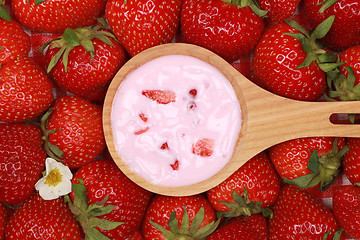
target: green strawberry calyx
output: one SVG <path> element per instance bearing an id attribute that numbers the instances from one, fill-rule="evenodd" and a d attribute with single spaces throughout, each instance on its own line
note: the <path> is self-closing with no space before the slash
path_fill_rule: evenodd
<path id="1" fill-rule="evenodd" d="M 318 5 L 322 5 L 320 9 L 319 8 L 319 13 L 322 13 L 338 1 L 339 0 L 323 0 L 325 1 L 315 4 Z"/>
<path id="2" fill-rule="evenodd" d="M 114 209 L 114 205 L 105 205 L 108 199 L 108 195 L 102 200 L 89 205 L 88 204 L 87 194 L 87 190 L 82 179 L 76 179 L 80 184 L 72 184 L 72 189 L 74 193 L 74 199 L 72 202 L 68 194 L 64 198 L 65 202 L 68 204 L 71 211 L 79 222 L 82 227 L 85 234 L 87 240 L 110 240 L 107 236 L 103 235 L 98 229 L 106 230 L 110 230 L 114 229 L 123 224 L 122 222 L 114 222 L 98 217 L 105 215 L 109 213 Z"/>
<path id="3" fill-rule="evenodd" d="M 250 7 L 250 8 L 257 16 L 262 17 L 267 17 L 266 15 L 268 11 L 262 10 L 259 4 L 258 4 L 256 0 L 221 0 L 224 2 L 232 4 L 237 6 L 241 8 L 246 7 Z"/>
<path id="4" fill-rule="evenodd" d="M 50 108 L 41 118 L 40 123 L 40 127 L 42 131 L 43 135 L 44 148 L 48 156 L 60 162 L 62 162 L 63 154 L 64 154 L 62 150 L 58 147 L 50 142 L 49 137 L 49 135 L 55 132 L 60 129 L 55 129 L 49 130 L 46 128 L 47 122 L 49 117 L 53 111 L 53 108 Z"/>
<path id="5" fill-rule="evenodd" d="M 218 217 L 223 217 L 230 218 L 240 216 L 250 216 L 255 214 L 262 213 L 265 217 L 272 216 L 272 212 L 270 209 L 266 208 L 262 208 L 262 201 L 250 201 L 248 197 L 248 192 L 244 185 L 244 190 L 242 194 L 240 195 L 234 190 L 232 194 L 232 199 L 233 197 L 234 202 L 232 202 L 218 201 L 220 202 L 230 209 L 230 211 L 220 212 L 218 212 Z"/>
<path id="6" fill-rule="evenodd" d="M 328 188 L 335 182 L 336 178 L 340 172 L 341 159 L 346 153 L 350 149 L 347 145 L 343 147 L 340 151 L 338 151 L 337 142 L 337 138 L 336 138 L 333 145 L 331 152 L 320 157 L 318 155 L 317 149 L 312 152 L 308 162 L 307 168 L 309 169 L 311 173 L 292 179 L 283 178 L 285 182 L 296 186 L 301 189 L 305 189 L 314 187 L 319 185 L 319 190 L 324 191 Z"/>
<path id="7" fill-rule="evenodd" d="M 9 22 L 13 21 L 12 20 L 11 16 L 10 15 L 6 9 L 5 6 L 5 0 L 0 0 L 0 20 L 1 18 Z"/>
<path id="8" fill-rule="evenodd" d="M 176 217 L 176 213 L 174 210 L 171 214 L 168 222 L 168 226 L 170 231 L 161 225 L 157 223 L 150 220 L 149 222 L 158 230 L 162 233 L 167 240 L 193 240 L 204 239 L 216 230 L 221 220 L 221 218 L 206 225 L 200 228 L 200 226 L 203 221 L 205 217 L 205 212 L 204 207 L 201 207 L 199 211 L 196 214 L 192 222 L 190 224 L 189 215 L 184 205 L 184 212 L 182 218 L 182 223 L 180 227 L 178 221 Z"/>
<path id="9" fill-rule="evenodd" d="M 334 14 L 326 19 L 316 27 L 314 31 L 310 34 L 299 24 L 293 20 L 285 20 L 288 25 L 293 28 L 299 31 L 299 33 L 285 33 L 283 34 L 291 36 L 300 41 L 303 47 L 303 51 L 306 53 L 306 57 L 302 63 L 296 68 L 298 69 L 308 67 L 311 63 L 315 61 L 322 71 L 328 72 L 336 68 L 342 64 L 337 61 L 337 57 L 335 53 L 324 50 L 318 42 L 318 40 L 322 38 L 327 34 L 331 27 L 335 18 Z"/>
<path id="10" fill-rule="evenodd" d="M 59 50 L 50 61 L 47 70 L 48 74 L 52 70 L 61 58 L 64 65 L 65 73 L 67 72 L 68 60 L 69 54 L 72 49 L 78 46 L 84 47 L 86 51 L 90 53 L 92 59 L 95 54 L 95 49 L 92 40 L 97 39 L 109 45 L 114 46 L 110 38 L 116 40 L 116 37 L 110 32 L 102 29 L 107 29 L 108 25 L 105 19 L 99 17 L 98 21 L 100 24 L 98 25 L 78 28 L 74 29 L 68 28 L 64 31 L 63 35 L 57 38 L 51 40 L 45 43 L 41 48 L 41 52 L 45 50 L 49 45 L 49 49 L 60 48 Z"/>
<path id="11" fill-rule="evenodd" d="M 355 85 L 356 81 L 356 77 L 354 72 L 352 68 L 348 66 L 343 67 L 348 73 L 348 77 L 344 76 L 346 75 L 340 74 L 332 80 L 332 84 L 334 89 L 329 91 L 329 97 L 332 98 L 338 98 L 342 101 L 359 101 L 360 99 L 360 84 Z"/>
<path id="12" fill-rule="evenodd" d="M 42 3 L 46 1 L 47 0 L 36 0 L 34 1 L 35 5 L 40 5 Z M 30 2 L 31 1 L 27 0 L 27 4 L 30 4 Z"/>
<path id="13" fill-rule="evenodd" d="M 356 81 L 356 77 L 353 69 L 349 66 L 345 66 L 344 68 L 348 73 L 347 78 L 344 74 L 340 74 L 340 72 L 337 68 L 337 71 L 330 71 L 327 76 L 329 89 L 328 95 L 324 94 L 326 100 L 330 102 L 336 101 L 336 99 L 343 101 L 360 101 L 360 84 L 355 85 Z M 357 114 L 348 114 L 349 121 L 354 124 Z"/>

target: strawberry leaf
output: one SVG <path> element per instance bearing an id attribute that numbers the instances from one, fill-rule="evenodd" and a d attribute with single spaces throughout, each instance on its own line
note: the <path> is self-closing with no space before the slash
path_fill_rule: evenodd
<path id="1" fill-rule="evenodd" d="M 200 226 L 204 218 L 204 207 L 203 208 L 202 206 L 196 215 L 191 225 L 190 231 L 190 235 L 194 235 L 196 233 Z"/>
<path id="2" fill-rule="evenodd" d="M 53 39 L 49 41 L 48 41 L 41 46 L 40 53 L 42 53 L 46 48 L 47 47 L 54 41 L 59 40 L 59 38 L 54 38 L 56 39 Z"/>
<path id="3" fill-rule="evenodd" d="M 74 200 L 74 205 L 84 212 L 87 208 L 87 197 L 85 193 L 86 193 L 86 188 L 83 184 L 83 180 L 81 179 L 76 179 L 81 183 L 79 184 L 72 184 L 72 189 L 75 195 Z"/>
<path id="4" fill-rule="evenodd" d="M 201 207 L 195 216 L 190 227 L 189 216 L 187 210 L 185 205 L 183 205 L 184 211 L 182 219 L 182 223 L 180 227 L 177 219 L 176 218 L 176 213 L 174 210 L 171 214 L 169 218 L 168 225 L 170 231 L 166 229 L 161 225 L 150 220 L 149 221 L 152 225 L 164 235 L 165 239 L 171 240 L 180 239 L 204 239 L 214 231 L 215 231 L 220 222 L 221 218 L 206 225 L 201 228 L 199 228 L 205 217 L 205 211 L 204 207 Z"/>
<path id="5" fill-rule="evenodd" d="M 39 5 L 47 0 L 35 0 L 35 5 Z"/>
<path id="6" fill-rule="evenodd" d="M 306 58 L 304 60 L 296 69 L 304 68 L 310 66 L 311 63 L 317 59 L 317 56 L 311 52 L 309 52 L 306 56 Z"/>
<path id="7" fill-rule="evenodd" d="M 169 227 L 171 232 L 174 234 L 178 234 L 179 232 L 178 221 L 176 217 L 176 213 L 177 212 L 173 211 L 170 216 L 168 224 Z"/>
<path id="8" fill-rule="evenodd" d="M 204 239 L 217 229 L 217 228 L 221 221 L 221 218 L 220 218 L 216 221 L 214 221 L 206 225 L 198 230 L 193 236 L 196 239 Z"/>
<path id="9" fill-rule="evenodd" d="M 85 240 L 111 240 L 111 239 L 102 234 L 100 231 L 95 228 L 89 228 L 87 232 L 86 231 L 86 236 Z"/>
<path id="10" fill-rule="evenodd" d="M 318 174 L 320 170 L 319 158 L 318 156 L 317 149 L 316 149 L 311 153 L 310 151 L 310 155 L 311 154 L 309 159 L 308 162 L 307 168 L 313 173 Z"/>
<path id="11" fill-rule="evenodd" d="M 175 237 L 175 235 L 170 231 L 166 229 L 161 225 L 157 223 L 150 220 L 148 221 L 158 230 L 164 235 L 165 239 L 174 239 Z"/>
<path id="12" fill-rule="evenodd" d="M 284 179 L 285 182 L 290 184 L 296 186 L 301 189 L 310 188 L 315 186 L 320 183 L 320 179 L 318 175 L 314 173 L 308 173 L 310 174 L 303 175 L 293 179 L 289 179 L 285 178 Z"/>
<path id="13" fill-rule="evenodd" d="M 95 48 L 91 40 L 89 39 L 84 39 L 80 41 L 80 45 L 84 47 L 86 51 L 90 53 L 91 57 L 91 59 L 94 57 L 95 53 Z"/>
<path id="14" fill-rule="evenodd" d="M 184 213 L 183 215 L 181 227 L 180 226 L 179 233 L 182 234 L 186 234 L 189 230 L 189 224 L 190 226 L 189 220 L 189 216 L 185 206 L 184 207 Z M 200 223 L 201 223 L 203 219 L 201 219 Z M 199 214 L 195 215 L 198 216 L 198 215 Z M 201 208 L 199 211 L 200 212 Z M 203 207 L 202 208 L 203 210 Z M 194 220 L 195 222 L 195 219 Z"/>
<path id="15" fill-rule="evenodd" d="M 71 50 L 70 48 L 66 48 L 63 54 L 63 61 L 65 73 L 67 72 L 68 61 L 68 57 Z"/>
<path id="16" fill-rule="evenodd" d="M 330 7 L 339 0 L 326 0 L 320 3 L 315 4 L 318 5 L 322 5 L 320 9 L 319 8 L 319 13 L 322 13 Z"/>
<path id="17" fill-rule="evenodd" d="M 79 36 L 73 29 L 69 28 L 68 28 L 64 31 L 63 36 L 64 40 L 66 41 L 68 45 L 72 48 L 80 45 L 80 40 Z"/>
<path id="18" fill-rule="evenodd" d="M 250 201 L 248 198 L 248 194 L 247 190 L 244 185 L 244 191 L 242 195 L 240 195 L 234 190 L 232 194 L 232 197 L 234 202 L 230 202 L 220 201 L 222 203 L 230 209 L 230 211 L 220 212 L 218 212 L 218 217 L 225 217 L 229 218 L 239 216 L 248 216 L 262 212 L 262 202 L 260 201 Z"/>
<path id="19" fill-rule="evenodd" d="M 348 72 L 347 81 L 346 80 L 347 86 L 347 90 L 352 90 L 354 88 L 356 80 L 355 74 L 352 68 L 347 66 L 343 68 L 345 68 Z"/>
<path id="20" fill-rule="evenodd" d="M 310 37 L 312 39 L 320 39 L 324 37 L 328 32 L 330 29 L 335 19 L 335 15 L 332 15 L 319 24 L 312 33 Z"/>
<path id="21" fill-rule="evenodd" d="M 57 48 L 61 48 L 54 56 L 51 60 L 48 66 L 47 71 L 49 73 L 53 67 L 57 64 L 61 57 L 63 61 L 65 73 L 67 72 L 68 62 L 69 55 L 72 49 L 78 46 L 82 46 L 86 51 L 90 53 L 92 59 L 95 55 L 95 49 L 92 40 L 94 39 L 98 39 L 109 45 L 114 46 L 114 45 L 110 39 L 111 38 L 117 41 L 115 36 L 111 33 L 107 31 L 102 31 L 98 30 L 109 26 L 103 18 L 99 18 L 100 25 L 84 27 L 74 29 L 68 28 L 64 31 L 63 35 L 47 42 L 41 47 L 41 53 L 46 47 L 50 46 L 50 49 Z"/>
<path id="22" fill-rule="evenodd" d="M 326 73 L 331 71 L 335 69 L 341 65 L 341 63 L 318 63 L 318 65 L 323 72 L 327 72 Z"/>
<path id="23" fill-rule="evenodd" d="M 125 223 L 121 222 L 113 222 L 105 219 L 97 218 L 91 218 L 89 221 L 89 227 L 97 227 L 104 230 L 112 230 Z"/>
<path id="24" fill-rule="evenodd" d="M 6 9 L 3 5 L 0 5 L 0 18 L 1 18 L 9 22 L 13 21 L 12 20 L 10 15 Z"/>
<path id="25" fill-rule="evenodd" d="M 50 62 L 47 69 L 47 72 L 48 74 L 57 63 L 65 51 L 66 49 L 65 45 L 64 47 L 61 48 L 54 56 L 50 61 Z"/>
<path id="26" fill-rule="evenodd" d="M 104 206 L 108 199 L 108 195 L 103 199 L 88 206 L 87 190 L 82 179 L 76 179 L 80 184 L 73 184 L 72 187 L 74 194 L 74 202 L 71 201 L 68 195 L 65 196 L 65 200 L 68 204 L 71 211 L 76 217 L 82 227 L 86 237 L 85 239 L 98 240 L 105 239 L 109 240 L 109 238 L 104 235 L 95 228 L 96 227 L 105 230 L 110 230 L 115 228 L 124 223 L 120 222 L 112 222 L 108 220 L 95 217 L 100 216 L 110 213 L 115 206 L 111 205 Z"/>
<path id="27" fill-rule="evenodd" d="M 299 24 L 294 20 L 293 19 L 287 20 L 286 18 L 285 22 L 291 27 L 301 32 L 306 38 L 310 38 L 310 36 L 306 30 Z"/>

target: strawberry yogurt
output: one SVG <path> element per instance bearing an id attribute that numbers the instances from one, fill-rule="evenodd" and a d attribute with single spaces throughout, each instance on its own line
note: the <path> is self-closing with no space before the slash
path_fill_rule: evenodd
<path id="1" fill-rule="evenodd" d="M 162 186 L 184 186 L 194 184 L 210 178 L 225 166 L 232 156 L 239 134 L 242 120 L 240 107 L 235 93 L 229 81 L 217 68 L 197 58 L 184 55 L 166 55 L 152 60 L 139 67 L 125 78 L 118 89 L 114 98 L 111 116 L 112 126 L 116 149 L 119 155 L 129 168 L 149 182 Z"/>

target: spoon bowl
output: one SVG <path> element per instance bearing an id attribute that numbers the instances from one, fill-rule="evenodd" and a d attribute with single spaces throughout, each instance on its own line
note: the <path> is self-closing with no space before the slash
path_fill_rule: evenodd
<path id="1" fill-rule="evenodd" d="M 105 138 L 109 151 L 118 167 L 135 183 L 152 192 L 163 195 L 178 196 L 185 196 L 197 194 L 208 190 L 219 184 L 231 175 L 247 161 L 262 151 L 276 144 L 292 139 L 303 137 L 360 137 L 360 126 L 356 124 L 335 124 L 330 121 L 331 114 L 355 114 L 360 113 L 360 102 L 309 102 L 293 100 L 276 95 L 258 86 L 250 81 L 223 59 L 214 53 L 204 48 L 190 44 L 176 43 L 169 43 L 150 48 L 131 58 L 118 72 L 111 83 L 105 98 L 103 110 L 103 122 Z M 242 119 L 242 125 L 234 151 L 230 160 L 219 172 L 206 180 L 191 185 L 171 187 L 153 184 L 134 172 L 119 155 L 115 145 L 111 119 L 113 101 L 118 88 L 129 73 L 151 60 L 166 55 L 185 55 L 197 58 L 217 68 L 228 79 L 236 94 L 241 109 Z"/>

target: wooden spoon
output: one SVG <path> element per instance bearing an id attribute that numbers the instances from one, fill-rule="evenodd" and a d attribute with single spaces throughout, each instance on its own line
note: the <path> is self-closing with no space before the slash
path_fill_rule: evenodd
<path id="1" fill-rule="evenodd" d="M 231 175 L 248 160 L 260 152 L 274 145 L 291 139 L 314 136 L 341 137 L 360 137 L 360 126 L 355 124 L 332 124 L 329 119 L 332 114 L 341 113 L 351 114 L 360 113 L 360 102 L 308 102 L 289 99 L 271 93 L 259 87 L 246 78 L 223 59 L 209 50 L 191 44 L 171 43 L 154 47 L 144 51 L 130 59 L 118 72 L 110 85 L 105 99 L 103 111 L 103 121 L 105 137 L 108 148 L 114 160 L 120 169 L 133 181 L 142 187 L 157 194 L 176 196 L 186 196 L 204 192 L 216 186 Z M 172 187 L 158 186 L 147 181 L 132 171 L 117 153 L 114 142 L 111 119 L 112 105 L 117 89 L 128 74 L 150 60 L 166 55 L 180 55 L 193 56 L 214 66 L 227 77 L 233 87 L 238 99 L 242 113 L 242 125 L 236 146 L 232 157 L 225 167 L 212 177 L 202 182 L 186 186 Z"/>

